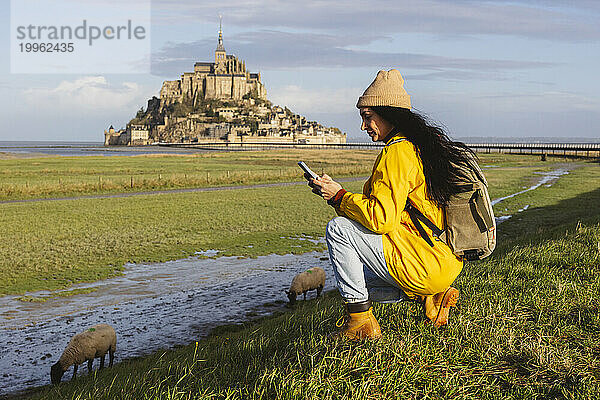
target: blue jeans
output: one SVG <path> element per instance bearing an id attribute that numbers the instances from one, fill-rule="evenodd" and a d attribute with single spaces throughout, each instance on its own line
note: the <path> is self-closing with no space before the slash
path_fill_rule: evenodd
<path id="1" fill-rule="evenodd" d="M 406 300 L 406 296 L 389 273 L 387 267 L 383 249 L 382 235 L 374 233 L 357 222 L 344 217 L 336 217 L 328 223 L 326 231 L 326 241 L 328 246 L 330 259 L 334 272 L 339 292 L 346 303 L 362 302 L 370 299 L 377 302 L 391 303 Z"/>

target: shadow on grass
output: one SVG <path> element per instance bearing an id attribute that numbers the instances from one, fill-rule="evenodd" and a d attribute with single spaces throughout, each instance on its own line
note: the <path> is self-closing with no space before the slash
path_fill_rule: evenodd
<path id="1" fill-rule="evenodd" d="M 536 374 L 535 357 L 525 354 L 510 354 L 499 359 L 512 369 L 518 377 L 515 382 L 510 382 L 506 380 L 501 380 L 500 384 L 506 392 L 512 392 L 516 391 L 524 384 L 517 381 L 521 379 L 529 385 L 535 390 L 536 394 L 541 396 L 545 399 L 564 399 L 563 390 L 574 392 L 582 382 L 583 376 L 577 374 L 573 374 L 568 371 L 561 371 L 562 373 L 553 372 L 541 374 Z"/>
<path id="2" fill-rule="evenodd" d="M 491 339 L 482 347 L 492 350 L 497 358 L 485 367 L 492 371 L 495 364 L 502 373 L 493 378 L 505 392 L 522 395 L 527 391 L 532 398 L 597 398 L 600 366 L 597 338 L 600 333 L 600 238 L 598 234 L 600 221 L 600 189 L 594 189 L 544 207 L 529 208 L 498 227 L 498 247 L 492 256 L 485 260 L 466 265 L 458 283 L 461 289 L 462 314 L 469 323 L 479 327 L 476 335 L 485 335 Z M 482 360 L 476 358 L 475 367 Z"/>

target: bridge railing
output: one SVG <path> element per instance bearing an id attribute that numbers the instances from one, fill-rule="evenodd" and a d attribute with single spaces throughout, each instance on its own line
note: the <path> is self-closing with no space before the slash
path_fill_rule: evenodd
<path id="1" fill-rule="evenodd" d="M 469 147 L 478 152 L 489 153 L 493 152 L 515 154 L 538 154 L 557 155 L 583 157 L 591 157 L 596 158 L 600 157 L 600 143 L 467 143 Z"/>
<path id="2" fill-rule="evenodd" d="M 476 152 L 487 153 L 532 154 L 562 155 L 566 156 L 589 157 L 597 158 L 600 157 L 600 143 L 465 143 Z M 369 142 L 359 143 L 328 144 L 294 143 L 283 142 L 259 143 L 245 142 L 235 143 L 213 142 L 205 142 L 203 143 L 158 143 L 159 146 L 196 149 L 236 151 L 245 150 L 262 150 L 280 148 L 285 148 L 330 149 L 378 149 L 384 147 L 381 142 L 373 143 Z"/>

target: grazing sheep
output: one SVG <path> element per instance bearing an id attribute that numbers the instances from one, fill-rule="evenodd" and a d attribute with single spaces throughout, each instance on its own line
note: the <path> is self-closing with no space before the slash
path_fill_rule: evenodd
<path id="1" fill-rule="evenodd" d="M 56 384 L 60 382 L 65 371 L 74 364 L 73 379 L 75 379 L 79 363 L 80 364 L 88 360 L 88 372 L 91 372 L 94 358 L 100 358 L 100 370 L 104 367 L 105 354 L 109 352 L 109 366 L 112 366 L 116 349 L 116 334 L 113 328 L 106 324 L 100 324 L 92 327 L 85 331 L 73 336 L 63 353 L 58 362 L 51 367 L 51 380 L 52 384 Z"/>
<path id="2" fill-rule="evenodd" d="M 292 281 L 289 291 L 285 291 L 288 297 L 290 306 L 295 303 L 297 295 L 303 294 L 305 301 L 306 299 L 306 292 L 310 290 L 317 290 L 317 297 L 319 297 L 323 289 L 325 281 L 325 272 L 322 268 L 314 267 L 295 276 Z"/>

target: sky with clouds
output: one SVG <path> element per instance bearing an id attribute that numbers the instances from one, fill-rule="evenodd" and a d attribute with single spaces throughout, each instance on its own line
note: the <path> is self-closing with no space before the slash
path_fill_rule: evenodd
<path id="1" fill-rule="evenodd" d="M 25 140 L 101 141 L 107 125 L 122 127 L 151 96 L 158 95 L 163 81 L 178 79 L 181 73 L 191 71 L 195 61 L 213 61 L 217 38 L 219 15 L 223 16 L 224 44 L 227 52 L 244 60 L 249 71 L 260 72 L 270 100 L 329 126 L 337 126 L 356 140 L 367 139 L 360 131 L 356 100 L 381 69 L 395 68 L 401 71 L 414 108 L 445 126 L 452 137 L 551 137 L 600 139 L 600 81 L 597 77 L 600 65 L 600 2 L 592 0 L 514 0 L 469 0 L 323 1 L 231 0 L 223 3 L 198 0 L 152 0 L 151 74 L 11 74 L 9 57 L 10 29 L 10 0 L 1 0 L 0 16 L 3 29 L 0 45 L 7 56 L 0 58 L 0 111 L 2 118 L 0 141 Z M 101 7 L 103 0 L 81 0 Z"/>

